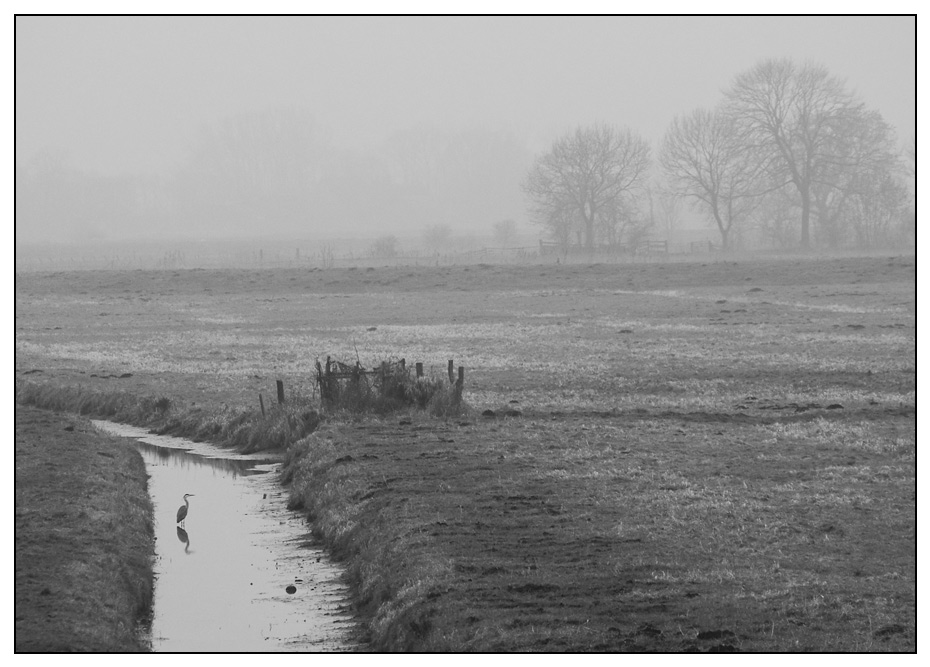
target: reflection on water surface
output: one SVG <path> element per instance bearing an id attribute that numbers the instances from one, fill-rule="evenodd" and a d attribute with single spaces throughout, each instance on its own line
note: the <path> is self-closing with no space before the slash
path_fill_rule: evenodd
<path id="1" fill-rule="evenodd" d="M 269 459 L 242 459 L 208 458 L 202 455 L 188 450 L 171 448 L 163 445 L 154 445 L 138 439 L 135 444 L 145 458 L 155 460 L 160 464 L 165 463 L 169 465 L 181 467 L 188 467 L 192 465 L 201 465 L 213 468 L 228 473 L 233 477 L 265 473 L 267 469 L 259 469 L 255 466 L 263 464 L 271 464 L 276 461 Z"/>
<path id="2" fill-rule="evenodd" d="M 340 570 L 327 561 L 322 551 L 305 546 L 313 539 L 303 518 L 286 509 L 286 496 L 275 480 L 278 463 L 259 456 L 240 456 L 209 445 L 161 436 L 150 437 L 139 429 L 95 421 L 99 429 L 118 435 L 143 436 L 147 441 L 135 441 L 149 473 L 149 491 L 155 506 L 157 560 L 152 642 L 155 651 L 331 651 L 350 650 L 348 634 L 353 624 L 345 612 L 346 589 L 339 583 Z M 183 526 L 176 522 L 177 509 L 184 504 L 183 494 L 192 494 Z M 295 594 L 287 593 L 288 586 L 296 586 Z M 177 441 L 178 447 L 164 446 Z"/>

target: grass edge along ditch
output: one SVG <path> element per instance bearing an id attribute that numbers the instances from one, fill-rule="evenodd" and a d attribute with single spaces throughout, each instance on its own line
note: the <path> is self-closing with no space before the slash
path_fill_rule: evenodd
<path id="1" fill-rule="evenodd" d="M 290 443 L 297 441 L 314 431 L 324 418 L 370 414 L 386 414 L 418 409 L 437 417 L 451 418 L 468 414 L 471 407 L 462 399 L 463 377 L 460 369 L 458 382 L 451 378 L 448 384 L 442 377 L 414 375 L 402 362 L 385 362 L 367 376 L 363 368 L 332 362 L 349 371 L 341 374 L 331 373 L 328 358 L 325 375 L 319 362 L 319 385 L 323 390 L 323 401 L 300 396 L 261 409 L 247 408 L 215 410 L 194 406 L 180 406 L 166 396 L 137 396 L 124 391 L 106 391 L 78 385 L 66 385 L 18 380 L 16 384 L 16 402 L 41 408 L 74 413 L 144 427 L 159 435 L 169 435 L 210 442 L 246 453 L 274 450 L 284 451 Z"/>
<path id="2" fill-rule="evenodd" d="M 196 406 L 178 407 L 168 397 L 138 397 L 122 391 L 103 391 L 75 385 L 59 385 L 22 382 L 17 385 L 16 397 L 17 403 L 53 410 L 71 412 L 84 416 L 99 418 L 146 428 L 160 435 L 169 435 L 210 442 L 246 453 L 279 449 L 283 450 L 288 443 L 312 432 L 320 424 L 320 415 L 309 400 L 297 399 L 272 407 L 264 418 L 258 409 L 237 409 L 211 410 Z"/>
<path id="3" fill-rule="evenodd" d="M 123 440 L 98 434 L 85 419 L 17 405 L 15 417 L 15 652 L 132 652 L 149 650 L 147 627 L 153 596 L 153 569 L 154 549 L 153 508 L 148 494 L 146 470 L 140 454 Z"/>
<path id="4" fill-rule="evenodd" d="M 390 651 L 912 651 L 916 640 L 913 545 L 916 538 L 911 491 L 914 442 L 889 447 L 857 447 L 828 436 L 861 428 L 814 419 L 805 437 L 773 435 L 771 425 L 735 424 L 724 433 L 716 423 L 691 424 L 684 433 L 678 421 L 630 418 L 484 419 L 444 422 L 388 419 L 329 423 L 288 449 L 284 480 L 291 485 L 291 508 L 306 510 L 316 533 L 344 563 L 375 650 Z M 868 421 L 869 439 L 895 442 L 880 426 Z"/>

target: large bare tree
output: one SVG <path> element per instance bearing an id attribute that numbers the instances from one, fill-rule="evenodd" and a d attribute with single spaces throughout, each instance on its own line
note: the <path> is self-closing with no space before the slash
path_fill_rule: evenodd
<path id="1" fill-rule="evenodd" d="M 550 150 L 536 159 L 523 183 L 523 189 L 531 203 L 531 213 L 536 222 L 548 227 L 555 238 L 565 240 L 575 230 L 583 234 L 585 246 L 593 251 L 596 231 L 600 228 L 617 228 L 616 216 L 624 210 L 624 200 L 640 188 L 650 166 L 650 147 L 646 141 L 629 130 L 621 130 L 599 123 L 586 127 L 581 127 L 557 140 Z"/>
<path id="2" fill-rule="evenodd" d="M 671 186 L 679 195 L 692 201 L 715 222 L 720 233 L 723 248 L 729 248 L 729 235 L 734 227 L 746 221 L 757 204 L 766 186 L 764 171 L 746 146 L 738 140 L 734 118 L 720 111 L 697 109 L 689 115 L 674 118 L 664 137 L 660 154 L 660 163 Z"/>
<path id="3" fill-rule="evenodd" d="M 850 118 L 862 107 L 847 90 L 843 81 L 831 75 L 824 67 L 814 64 L 796 65 L 789 59 L 764 60 L 738 76 L 726 94 L 728 110 L 738 122 L 740 142 L 752 149 L 775 183 L 794 184 L 800 200 L 800 242 L 802 247 L 810 247 L 810 223 L 815 184 L 836 162 L 837 137 L 842 136 L 849 124 Z"/>
<path id="4" fill-rule="evenodd" d="M 855 225 L 854 210 L 864 207 L 869 210 L 876 206 L 880 209 L 893 203 L 892 193 L 904 192 L 903 187 L 893 187 L 902 170 L 894 133 L 879 113 L 859 105 L 850 109 L 825 143 L 824 154 L 829 156 L 813 180 L 811 187 L 812 212 L 816 217 L 819 238 L 833 246 L 840 245 Z M 859 242 L 864 238 L 874 241 L 874 237 L 864 237 L 857 232 L 856 237 Z M 861 201 L 875 197 L 875 202 Z"/>

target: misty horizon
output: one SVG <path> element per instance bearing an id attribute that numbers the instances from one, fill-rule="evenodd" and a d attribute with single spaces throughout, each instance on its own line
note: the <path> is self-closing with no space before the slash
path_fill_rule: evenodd
<path id="1" fill-rule="evenodd" d="M 289 147 L 298 134 L 315 157 L 309 178 L 319 178 L 328 198 L 313 224 L 305 223 L 305 204 L 275 202 L 281 210 L 261 209 L 252 222 L 226 227 L 221 209 L 206 208 L 193 226 L 168 219 L 163 233 L 209 237 L 226 234 L 319 235 L 339 225 L 339 235 L 415 234 L 433 221 L 459 233 L 488 234 L 496 220 L 515 219 L 524 233 L 533 229 L 518 182 L 534 158 L 560 136 L 581 125 L 603 122 L 632 130 L 649 142 L 654 154 L 672 119 L 693 109 L 714 107 L 736 75 L 768 57 L 822 64 L 887 121 L 901 146 L 916 134 L 916 19 L 911 17 L 55 17 L 16 17 L 16 175 L 43 161 L 118 185 L 129 180 L 149 196 L 166 182 L 180 184 L 206 160 L 204 146 L 263 123 L 281 127 L 280 148 Z M 457 170 L 430 188 L 444 191 L 443 210 L 393 207 L 388 183 L 404 182 L 396 164 L 404 161 L 409 172 L 413 148 L 426 142 L 491 163 L 500 169 L 466 184 Z M 134 227 L 115 222 L 87 224 L 83 229 L 56 219 L 39 228 L 17 219 L 17 234 L 29 239 L 137 236 L 155 217 Z M 354 200 L 351 220 L 337 219 L 341 201 Z"/>

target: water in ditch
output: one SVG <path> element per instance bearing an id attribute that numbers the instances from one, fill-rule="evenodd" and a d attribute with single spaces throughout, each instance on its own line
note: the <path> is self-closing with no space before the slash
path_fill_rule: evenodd
<path id="1" fill-rule="evenodd" d="M 255 455 L 239 455 L 210 445 L 172 437 L 151 435 L 139 428 L 95 420 L 95 427 L 108 434 L 132 438 L 144 459 L 149 477 L 149 492 L 155 508 L 156 575 L 151 638 L 153 651 L 201 652 L 296 651 L 352 651 L 353 620 L 347 611 L 347 591 L 340 581 L 340 572 L 313 543 L 304 517 L 287 509 L 285 493 L 276 482 L 277 462 Z M 189 512 L 182 525 L 176 522 L 177 509 L 184 505 L 183 494 L 189 494 Z"/>

